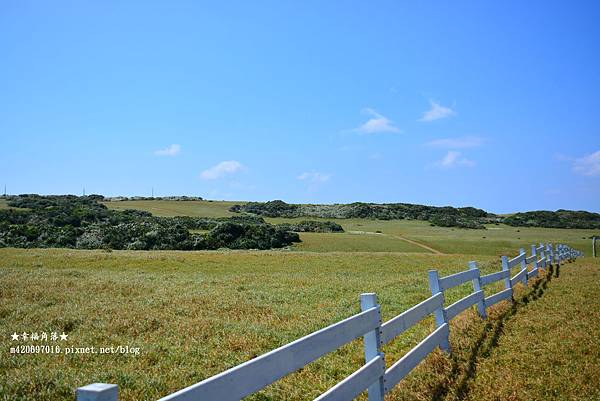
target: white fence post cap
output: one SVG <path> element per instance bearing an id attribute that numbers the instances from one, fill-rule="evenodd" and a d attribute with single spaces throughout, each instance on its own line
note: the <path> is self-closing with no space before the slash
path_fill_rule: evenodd
<path id="1" fill-rule="evenodd" d="M 77 401 L 118 401 L 118 385 L 114 384 L 98 383 L 94 383 L 78 388 L 77 391 Z"/>

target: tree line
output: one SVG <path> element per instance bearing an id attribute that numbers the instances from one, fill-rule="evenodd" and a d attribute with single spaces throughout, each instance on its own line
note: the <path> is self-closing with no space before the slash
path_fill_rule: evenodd
<path id="1" fill-rule="evenodd" d="M 317 205 L 311 204 L 289 204 L 280 200 L 265 202 L 251 202 L 241 205 L 233 205 L 229 211 L 268 217 L 284 217 L 288 218 L 307 217 L 334 218 L 344 219 L 353 218 L 360 218 L 388 220 L 413 219 L 427 221 L 433 226 L 468 228 L 473 229 L 485 229 L 485 224 L 495 224 L 504 223 L 511 226 L 592 229 L 600 228 L 600 214 L 584 211 L 559 210 L 555 211 L 534 211 L 514 214 L 509 216 L 501 216 L 472 207 L 462 207 L 458 208 L 447 206 L 441 207 L 402 203 L 379 204 L 358 202 L 349 204 Z"/>
<path id="2" fill-rule="evenodd" d="M 380 204 L 358 202 L 349 204 L 318 205 L 310 204 L 306 205 L 296 204 L 289 204 L 280 200 L 265 202 L 252 202 L 242 205 L 235 205 L 230 208 L 231 212 L 246 213 L 268 217 L 284 217 L 288 218 L 309 217 L 348 219 L 349 218 L 360 218 L 386 220 L 393 220 L 408 219 L 428 221 L 433 225 L 448 227 L 454 227 L 478 229 L 485 229 L 484 223 L 496 222 L 498 217 L 483 210 L 471 207 L 456 208 L 452 207 L 439 207 L 402 203 Z"/>

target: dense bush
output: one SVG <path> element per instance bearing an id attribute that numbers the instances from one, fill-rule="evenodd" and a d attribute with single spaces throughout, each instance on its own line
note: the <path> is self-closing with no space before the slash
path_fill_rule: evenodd
<path id="1" fill-rule="evenodd" d="M 244 249 L 264 249 L 285 247 L 300 240 L 298 234 L 290 232 L 284 228 L 268 224 L 259 216 L 236 216 L 231 218 L 165 217 L 155 217 L 149 212 L 134 210 L 114 211 L 97 202 L 103 199 L 98 196 L 88 197 L 23 195 L 8 197 L 8 205 L 17 209 L 0 210 L 0 247 L 69 247 L 85 249 L 133 249 L 138 250 L 163 249 L 192 250 L 225 248 Z M 194 233 L 189 230 L 203 230 L 207 233 Z"/>
<path id="2" fill-rule="evenodd" d="M 311 232 L 326 233 L 345 232 L 342 226 L 334 222 L 328 221 L 303 221 L 293 224 L 290 223 L 280 224 L 277 226 L 286 230 L 296 232 Z"/>
<path id="3" fill-rule="evenodd" d="M 231 222 L 224 222 L 219 224 L 207 234 L 206 240 L 210 249 L 215 249 L 225 247 L 233 249 L 261 249 L 278 248 L 286 246 L 294 242 L 300 242 L 298 234 L 287 231 L 281 228 L 266 224 L 253 224 L 243 225 Z"/>
<path id="4" fill-rule="evenodd" d="M 334 218 L 362 218 L 386 220 L 408 219 L 427 220 L 436 225 L 469 228 L 484 228 L 483 223 L 488 222 L 496 216 L 472 207 L 457 208 L 451 207 L 437 207 L 402 203 L 384 204 L 363 203 L 359 202 L 348 204 L 320 205 L 296 205 L 288 204 L 280 200 L 262 203 L 258 202 L 251 202 L 244 205 L 234 205 L 229 209 L 234 212 L 241 212 L 270 217 L 284 217 L 288 218 L 307 217 Z"/>
<path id="5" fill-rule="evenodd" d="M 560 209 L 556 211 L 534 211 L 514 214 L 503 219 L 505 223 L 514 226 L 544 227 L 555 228 L 567 228 L 590 229 L 600 228 L 600 214 L 584 211 L 572 211 Z"/>
<path id="6" fill-rule="evenodd" d="M 476 220 L 454 215 L 447 215 L 439 214 L 433 216 L 429 219 L 430 223 L 435 226 L 448 227 L 453 227 L 475 229 L 486 229 L 483 225 Z"/>
<path id="7" fill-rule="evenodd" d="M 251 213 L 268 217 L 300 217 L 299 211 L 300 207 L 299 205 L 288 204 L 280 200 L 273 200 L 275 201 L 263 202 L 250 202 L 242 206 L 238 205 L 233 206 L 229 209 L 234 212 L 242 212 Z"/>

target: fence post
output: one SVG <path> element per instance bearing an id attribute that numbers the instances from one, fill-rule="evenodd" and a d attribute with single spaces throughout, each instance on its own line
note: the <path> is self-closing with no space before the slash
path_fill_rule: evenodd
<path id="1" fill-rule="evenodd" d="M 78 401 L 118 401 L 118 387 L 116 384 L 94 383 L 81 387 L 77 388 L 76 395 Z"/>
<path id="2" fill-rule="evenodd" d="M 553 245 L 552 243 L 548 243 L 547 246 L 547 254 L 549 258 L 549 261 L 551 265 L 555 263 L 555 258 L 553 249 Z"/>
<path id="3" fill-rule="evenodd" d="M 508 266 L 508 258 L 507 256 L 503 256 L 501 257 L 502 261 L 502 270 L 504 271 L 508 271 L 508 276 L 504 279 L 505 283 L 505 288 L 507 289 L 511 289 L 511 298 L 514 302 L 512 287 L 511 282 L 511 274 L 510 270 Z"/>
<path id="4" fill-rule="evenodd" d="M 524 248 L 521 248 L 519 249 L 520 255 L 524 254 L 523 259 L 521 262 L 521 270 L 525 269 L 526 271 L 525 275 L 524 276 L 524 282 L 525 286 L 528 286 L 528 277 L 526 258 L 526 252 Z"/>
<path id="5" fill-rule="evenodd" d="M 365 360 L 368 362 L 379 355 L 383 357 L 383 353 L 381 351 L 381 322 L 380 305 L 378 304 L 377 295 L 374 293 L 364 293 L 360 295 L 361 310 L 365 311 L 374 307 L 378 308 L 379 318 L 379 326 L 372 331 L 365 334 L 363 338 L 364 342 Z M 368 397 L 369 401 L 384 401 L 384 396 L 385 392 L 384 385 L 384 377 L 382 374 L 377 381 L 368 387 Z"/>
<path id="6" fill-rule="evenodd" d="M 444 306 L 445 300 L 444 293 L 440 290 L 439 279 L 439 274 L 437 270 L 429 270 L 429 282 L 432 295 L 439 293 L 443 294 L 442 295 L 442 307 L 434 311 L 437 328 L 448 322 Z M 440 345 L 440 347 L 444 352 L 450 353 L 451 349 L 449 341 L 449 333 L 448 336 L 444 339 Z"/>
<path id="7" fill-rule="evenodd" d="M 534 256 L 534 269 L 536 269 L 539 267 L 538 264 L 537 251 L 536 246 L 534 243 L 531 247 L 532 251 L 532 256 Z"/>
<path id="8" fill-rule="evenodd" d="M 544 243 L 540 243 L 540 247 L 542 248 L 540 256 L 542 259 L 542 267 L 545 271 L 546 270 L 547 264 L 547 262 L 546 247 Z"/>
<path id="9" fill-rule="evenodd" d="M 476 261 L 469 261 L 469 270 L 473 270 L 477 269 L 478 271 L 477 277 L 472 280 L 473 287 L 475 292 L 482 290 L 481 281 L 480 277 L 481 275 Z M 478 312 L 483 319 L 487 319 L 487 315 L 484 301 L 483 299 L 477 303 Z"/>
<path id="10" fill-rule="evenodd" d="M 560 244 L 560 253 L 561 261 L 564 262 L 566 258 L 566 256 L 564 252 L 564 245 L 562 244 Z"/>

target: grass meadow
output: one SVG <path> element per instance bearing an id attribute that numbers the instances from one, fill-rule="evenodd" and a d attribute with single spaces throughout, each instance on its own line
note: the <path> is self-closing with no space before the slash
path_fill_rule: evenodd
<path id="1" fill-rule="evenodd" d="M 228 217 L 236 214 L 227 209 L 236 204 L 243 204 L 246 202 L 226 201 L 210 201 L 206 200 L 198 201 L 169 201 L 159 200 L 141 201 L 117 201 L 103 202 L 107 207 L 118 210 L 135 209 L 146 210 L 157 216 L 187 216 L 210 217 Z"/>
<path id="2" fill-rule="evenodd" d="M 468 261 L 477 260 L 484 273 L 500 270 L 499 254 L 515 255 L 517 248 L 541 241 L 563 242 L 589 253 L 590 230 L 517 229 L 506 226 L 491 226 L 489 230 L 455 230 L 428 226 L 427 222 L 403 221 L 339 220 L 347 232 L 342 234 L 301 234 L 303 242 L 288 249 L 273 251 L 91 251 L 60 249 L 0 249 L 0 400 L 74 400 L 74 388 L 94 382 L 119 383 L 122 401 L 154 400 L 358 312 L 361 292 L 377 292 L 385 321 L 430 296 L 426 272 L 433 267 L 445 275 L 466 269 Z M 599 399 L 600 356 L 597 294 L 600 281 L 600 264 L 587 257 L 561 267 L 560 277 L 543 277 L 526 289 L 521 287 L 516 306 L 501 302 L 485 323 L 470 310 L 453 321 L 451 342 L 455 350 L 451 357 L 435 351 L 386 400 L 531 400 Z M 355 341 L 254 395 L 251 400 L 311 400 L 359 367 L 364 361 L 361 341 Z M 140 355 L 60 354 L 10 355 L 12 332 L 68 332 L 69 339 L 57 344 L 79 347 L 139 346 Z M 158 215 L 227 216 L 229 204 L 218 202 L 137 201 L 108 203 L 109 207 L 146 209 Z M 432 331 L 434 324 L 430 317 L 384 348 L 388 364 L 398 359 Z M 448 293 L 448 304 L 471 292 L 469 284 Z M 280 223 L 286 219 L 268 219 Z"/>

